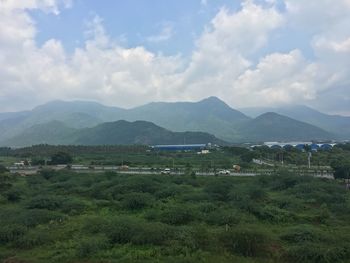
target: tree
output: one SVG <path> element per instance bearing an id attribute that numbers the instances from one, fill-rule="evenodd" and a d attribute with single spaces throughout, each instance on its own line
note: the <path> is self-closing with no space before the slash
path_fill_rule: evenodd
<path id="1" fill-rule="evenodd" d="M 337 179 L 350 179 L 350 161 L 348 160 L 343 159 L 341 160 L 336 160 L 331 163 L 331 166 L 334 170 L 334 177 Z"/>
<path id="2" fill-rule="evenodd" d="M 1 173 L 0 171 L 0 193 L 3 193 L 12 187 L 11 180 L 10 176 L 8 174 L 4 173 Z"/>
<path id="3" fill-rule="evenodd" d="M 241 154 L 241 159 L 243 162 L 250 163 L 254 158 L 258 158 L 260 156 L 255 152 L 251 151 L 246 153 L 245 152 L 242 156 Z"/>
<path id="4" fill-rule="evenodd" d="M 0 174 L 2 174 L 8 171 L 6 167 L 0 164 Z"/>
<path id="5" fill-rule="evenodd" d="M 51 160 L 50 164 L 55 165 L 64 164 L 68 164 L 72 163 L 73 159 L 71 155 L 65 152 L 59 152 L 51 156 Z"/>

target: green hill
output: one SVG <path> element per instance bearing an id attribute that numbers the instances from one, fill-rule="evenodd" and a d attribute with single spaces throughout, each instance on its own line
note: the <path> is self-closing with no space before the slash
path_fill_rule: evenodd
<path id="1" fill-rule="evenodd" d="M 164 102 L 152 103 L 139 107 L 130 110 L 125 113 L 124 119 L 133 121 L 138 120 L 144 120 L 149 121 L 173 131 L 199 131 L 206 132 L 213 134 L 217 137 L 227 141 L 235 141 L 241 139 L 241 135 L 238 131 L 238 127 L 242 124 L 250 120 L 251 119 L 242 113 L 229 107 L 226 103 L 215 97 L 209 97 L 209 98 L 196 102 L 184 102 L 166 103 Z"/>
<path id="2" fill-rule="evenodd" d="M 271 112 L 263 114 L 241 127 L 240 132 L 245 135 L 245 140 L 250 142 L 271 141 L 296 141 L 300 140 L 304 141 L 317 140 L 323 140 L 332 139 L 333 135 L 313 125 L 298 121 L 288 117 Z"/>
<path id="3" fill-rule="evenodd" d="M 161 144 L 206 143 L 210 143 L 223 145 L 227 143 L 207 133 L 199 132 L 172 132 L 149 122 L 142 121 L 130 122 L 122 120 L 114 122 L 104 123 L 92 128 L 75 129 L 65 126 L 62 122 L 54 121 L 44 124 L 35 125 L 12 138 L 1 143 L 2 145 L 11 146 L 27 146 L 37 144 L 52 144 L 56 145 L 60 144 L 91 145 L 130 145 L 134 144 L 145 145 Z"/>
<path id="4" fill-rule="evenodd" d="M 158 144 L 172 144 L 195 143 L 208 143 L 221 144 L 225 143 L 214 136 L 203 132 L 172 132 L 156 125 L 150 122 L 142 121 L 128 122 L 123 120 L 121 121 L 100 124 L 93 128 L 89 128 L 79 131 L 77 138 L 73 143 L 75 144 L 92 145 L 103 145 L 124 144 L 122 145 L 137 144 L 149 145 Z"/>
<path id="5" fill-rule="evenodd" d="M 55 145 L 62 144 L 66 144 L 70 143 L 72 139 L 75 135 L 77 131 L 76 129 L 68 127 L 61 122 L 57 121 L 52 121 L 47 123 L 35 125 L 27 129 L 21 133 L 17 135 L 10 139 L 1 142 L 2 145 L 11 146 L 27 146 L 41 144 L 51 144 Z"/>
<path id="6" fill-rule="evenodd" d="M 301 108 L 288 110 L 291 116 L 293 112 L 296 117 L 303 117 L 307 120 L 302 122 L 280 115 L 276 116 L 268 115 L 264 117 L 253 119 L 234 109 L 221 100 L 215 97 L 211 97 L 197 102 L 156 102 L 130 109 L 104 106 L 95 102 L 75 101 L 70 102 L 60 101 L 54 101 L 37 107 L 31 111 L 14 113 L 6 113 L 0 114 L 0 142 L 14 142 L 25 133 L 32 133 L 28 138 L 35 138 L 33 127 L 54 121 L 59 121 L 65 128 L 58 129 L 56 138 L 50 141 L 59 142 L 66 142 L 66 138 L 59 137 L 66 128 L 77 129 L 81 132 L 86 133 L 81 128 L 91 128 L 106 122 L 114 122 L 119 120 L 134 121 L 147 121 L 173 132 L 183 132 L 187 131 L 209 133 L 222 140 L 231 142 L 281 140 L 281 139 L 289 141 L 298 138 L 317 139 L 321 140 L 343 138 L 345 136 L 339 136 L 340 132 L 346 132 L 349 124 L 347 117 L 333 117 L 331 121 L 320 113 L 316 114 Z M 52 131 L 47 131 L 48 138 L 42 135 L 42 131 L 38 131 L 38 135 L 33 142 L 48 140 Z M 332 130 L 318 128 L 325 126 L 335 126 Z M 17 141 L 30 143 L 29 139 Z M 69 140 L 79 137 L 76 135 Z M 266 125 L 272 121 L 274 121 L 271 125 Z"/>
<path id="7" fill-rule="evenodd" d="M 290 105 L 288 106 L 272 108 L 259 107 L 251 108 L 244 108 L 240 110 L 249 116 L 256 117 L 264 113 L 269 112 L 273 112 L 304 122 L 308 123 L 321 128 L 327 131 L 335 134 L 344 139 L 350 139 L 350 117 L 343 116 L 337 115 L 331 115 L 323 113 L 309 107 L 302 105 Z"/>

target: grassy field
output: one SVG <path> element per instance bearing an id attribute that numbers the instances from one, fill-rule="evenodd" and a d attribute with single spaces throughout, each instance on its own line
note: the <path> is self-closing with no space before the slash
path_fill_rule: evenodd
<path id="1" fill-rule="evenodd" d="M 275 175 L 250 178 L 225 177 L 161 176 L 119 175 L 115 173 L 95 174 L 76 174 L 69 171 L 44 171 L 37 175 L 29 177 L 14 177 L 4 173 L 0 175 L 0 261 L 11 262 L 187 262 L 350 262 L 350 194 L 340 182 L 330 180 L 296 176 L 279 171 Z"/>

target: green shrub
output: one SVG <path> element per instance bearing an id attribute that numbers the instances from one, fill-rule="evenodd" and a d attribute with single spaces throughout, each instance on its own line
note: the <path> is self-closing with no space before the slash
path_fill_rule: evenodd
<path id="1" fill-rule="evenodd" d="M 153 181 L 153 177 L 145 176 L 142 177 L 138 176 L 133 176 L 128 178 L 124 181 L 123 186 L 126 192 L 135 192 L 154 193 L 160 190 L 161 188 L 158 183 L 154 180 Z"/>
<path id="2" fill-rule="evenodd" d="M 175 225 L 180 225 L 187 224 L 195 219 L 195 217 L 196 217 L 194 212 L 191 208 L 178 205 L 176 206 L 172 206 L 168 207 L 163 211 L 161 212 L 160 216 L 161 222 L 168 224 Z"/>
<path id="3" fill-rule="evenodd" d="M 3 165 L 0 164 L 0 174 L 2 174 L 8 172 L 7 168 Z"/>
<path id="4" fill-rule="evenodd" d="M 185 226 L 176 228 L 173 239 L 169 241 L 169 245 L 174 248 L 174 254 L 186 254 L 193 253 L 201 249 L 208 250 L 211 239 L 210 235 L 206 227 L 202 225 L 198 225 L 194 226 Z"/>
<path id="5" fill-rule="evenodd" d="M 48 222 L 56 223 L 60 223 L 64 221 L 65 217 L 61 214 L 57 212 L 41 209 L 35 209 L 31 210 L 24 210 L 13 219 L 16 223 L 21 224 L 28 227 L 33 227 L 38 225 L 41 224 L 50 223 Z"/>
<path id="6" fill-rule="evenodd" d="M 123 196 L 122 203 L 123 208 L 130 210 L 134 210 L 141 209 L 151 204 L 152 202 L 152 195 L 145 193 L 129 193 L 131 194 L 126 194 Z"/>
<path id="7" fill-rule="evenodd" d="M 94 255 L 101 250 L 107 249 L 110 245 L 107 238 L 104 236 L 99 235 L 101 236 L 87 237 L 83 238 L 79 240 L 79 244 L 76 250 L 77 250 L 77 256 L 80 258 L 85 258 Z"/>
<path id="8" fill-rule="evenodd" d="M 293 227 L 292 227 L 287 230 L 284 234 L 280 236 L 281 239 L 293 243 L 317 242 L 320 241 L 321 237 L 319 232 L 315 230 L 313 226 L 307 225 L 301 225 Z"/>
<path id="9" fill-rule="evenodd" d="M 19 190 L 15 189 L 12 189 L 10 190 L 5 193 L 6 199 L 10 202 L 19 202 L 21 199 L 21 192 Z"/>
<path id="10" fill-rule="evenodd" d="M 187 193 L 182 196 L 181 199 L 186 202 L 194 202 L 210 200 L 210 196 L 206 193 L 202 192 L 190 192 L 192 193 Z"/>
<path id="11" fill-rule="evenodd" d="M 288 247 L 285 253 L 285 258 L 291 262 L 300 263 L 304 262 L 313 263 L 327 263 L 340 262 L 344 262 L 344 260 L 348 260 L 350 256 L 350 250 L 349 246 L 345 247 L 346 246 L 334 246 L 331 244 L 322 245 L 313 243 L 303 243 L 305 244 L 289 247 Z"/>
<path id="12" fill-rule="evenodd" d="M 248 197 L 254 201 L 262 201 L 266 199 L 267 197 L 267 192 L 259 186 L 257 186 L 253 185 L 253 186 L 248 187 L 247 192 Z"/>
<path id="13" fill-rule="evenodd" d="M 155 193 L 156 198 L 161 199 L 167 198 L 169 197 L 173 197 L 181 193 L 182 192 L 182 188 L 175 185 L 170 185 L 172 186 L 169 186 L 164 189 L 162 189 L 156 192 Z"/>
<path id="14" fill-rule="evenodd" d="M 87 207 L 88 206 L 84 202 L 80 200 L 75 198 L 71 198 L 69 199 L 67 198 L 61 203 L 60 208 L 61 211 L 70 215 L 76 215 L 82 213 Z"/>
<path id="15" fill-rule="evenodd" d="M 110 220 L 105 217 L 101 216 L 90 216 L 86 218 L 85 217 L 82 228 L 85 233 L 93 234 L 104 233 L 102 232 L 106 233 L 108 232 L 108 228 L 111 223 L 110 224 Z"/>
<path id="16" fill-rule="evenodd" d="M 135 227 L 136 223 L 135 225 L 134 220 L 127 217 L 123 218 L 117 218 L 112 220 L 105 229 L 106 233 L 105 233 L 111 242 L 112 243 L 124 244 L 127 243 L 131 242 L 133 236 L 135 236 L 137 230 Z"/>
<path id="17" fill-rule="evenodd" d="M 210 195 L 212 199 L 222 201 L 224 201 L 228 200 L 228 196 L 231 189 L 232 188 L 231 183 L 221 178 L 212 182 L 206 186 L 204 190 Z"/>
<path id="18" fill-rule="evenodd" d="M 42 169 L 44 170 L 40 170 L 39 174 L 44 178 L 48 180 L 52 178 L 57 175 L 57 171 L 50 169 Z"/>
<path id="19" fill-rule="evenodd" d="M 21 237 L 27 232 L 27 228 L 25 226 L 18 224 L 5 224 L 7 225 L 1 224 L 0 227 L 0 244 L 7 244 L 7 243 L 15 241 Z"/>
<path id="20" fill-rule="evenodd" d="M 274 206 L 265 206 L 263 207 L 259 206 L 255 206 L 253 210 L 249 211 L 260 220 L 269 221 L 267 222 L 274 223 L 282 223 L 289 222 L 295 220 L 295 218 L 294 214 L 282 209 L 280 209 Z"/>
<path id="21" fill-rule="evenodd" d="M 219 209 L 214 211 L 213 211 L 205 215 L 204 214 L 204 218 L 205 222 L 211 225 L 218 225 L 220 226 L 228 224 L 229 225 L 234 225 L 239 223 L 240 222 L 240 218 L 238 213 L 235 211 L 229 211 L 221 209 Z"/>
<path id="22" fill-rule="evenodd" d="M 260 230 L 252 228 L 238 227 L 240 228 L 234 228 L 227 231 L 222 231 L 219 235 L 219 239 L 222 244 L 226 249 L 232 253 L 237 254 L 248 257 L 266 256 L 269 250 L 268 246 L 271 241 L 269 236 L 264 232 Z"/>
<path id="23" fill-rule="evenodd" d="M 138 226 L 135 226 L 138 231 L 133 235 L 131 239 L 132 243 L 140 245 L 152 244 L 153 245 L 159 245 L 163 244 L 166 240 L 171 239 L 173 233 L 170 227 L 164 224 L 160 223 L 143 223 L 139 222 Z"/>
<path id="24" fill-rule="evenodd" d="M 26 249 L 31 249 L 37 246 L 43 245 L 47 245 L 48 243 L 52 241 L 52 238 L 48 232 L 44 230 L 39 230 L 35 229 L 18 238 L 14 243 L 13 246 L 17 248 Z"/>
<path id="25" fill-rule="evenodd" d="M 63 202 L 63 198 L 59 196 L 45 195 L 39 195 L 41 196 L 37 196 L 28 201 L 27 206 L 27 208 L 32 209 L 39 209 L 56 210 L 60 208 L 61 208 Z"/>

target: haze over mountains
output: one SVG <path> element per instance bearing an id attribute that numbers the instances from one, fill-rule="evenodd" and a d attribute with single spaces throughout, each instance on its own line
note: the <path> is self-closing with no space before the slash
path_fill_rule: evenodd
<path id="1" fill-rule="evenodd" d="M 342 138 L 349 139 L 350 131 L 350 117 L 343 116 L 337 115 L 331 115 L 325 114 L 306 106 L 302 105 L 288 105 L 290 106 L 278 107 L 261 107 L 243 108 L 239 110 L 248 116 L 254 118 L 262 114 L 269 112 L 273 112 L 314 125 L 319 127 L 332 133 L 336 134 Z"/>
<path id="2" fill-rule="evenodd" d="M 172 103 L 156 102 L 130 109 L 124 109 L 116 107 L 110 107 L 94 102 L 75 101 L 71 102 L 55 101 L 39 106 L 30 111 L 0 114 L 0 145 L 13 146 L 23 146 L 41 143 L 58 144 L 148 144 L 183 143 L 185 138 L 187 143 L 204 143 L 247 142 L 276 141 L 305 140 L 327 140 L 345 138 L 350 138 L 350 117 L 332 116 L 324 114 L 306 107 L 291 108 L 289 111 L 280 109 L 266 112 L 260 108 L 261 115 L 257 113 L 259 109 L 243 109 L 243 113 L 230 107 L 226 103 L 215 97 L 210 97 L 198 102 L 178 102 Z"/>

